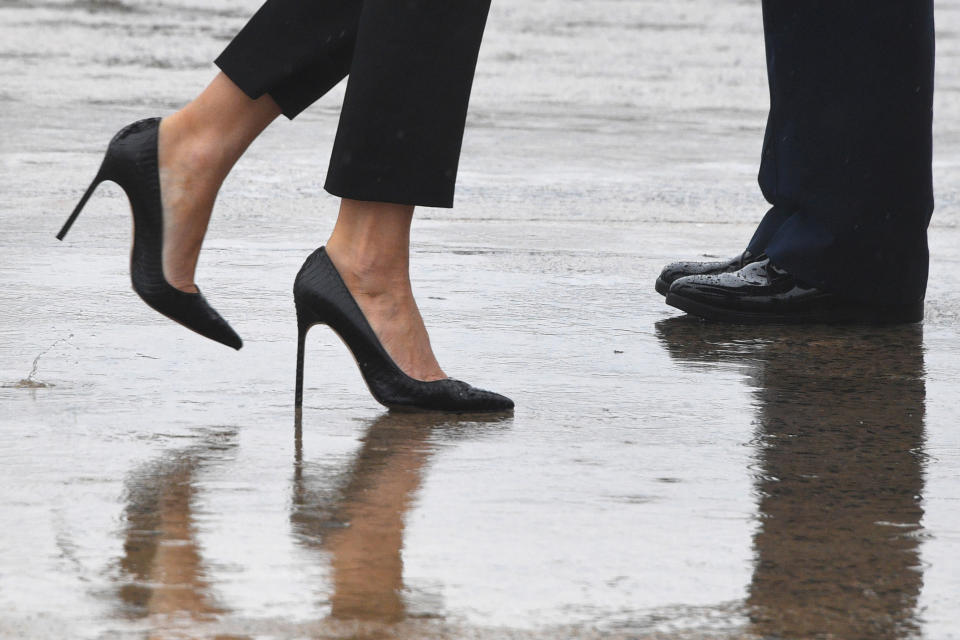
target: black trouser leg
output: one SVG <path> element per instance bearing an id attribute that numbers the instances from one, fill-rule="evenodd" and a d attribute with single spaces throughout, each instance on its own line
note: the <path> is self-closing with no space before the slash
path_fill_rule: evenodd
<path id="1" fill-rule="evenodd" d="M 326 93 L 347 75 L 352 59 L 363 0 L 267 0 L 217 59 L 216 63 L 227 76 L 253 100 L 269 93 L 288 118 L 293 118 Z"/>
<path id="2" fill-rule="evenodd" d="M 774 262 L 805 282 L 854 300 L 890 304 L 917 302 L 924 297 L 928 269 L 927 228 L 933 208 L 931 168 L 934 45 L 933 0 L 763 0 L 771 106 L 760 173 L 761 189 L 774 208 L 762 225 L 754 244 L 762 244 Z"/>
<path id="3" fill-rule="evenodd" d="M 364 0 L 355 50 L 339 126 L 325 186 L 330 193 L 348 198 L 443 207 L 452 206 L 457 169 L 471 87 L 490 0 Z"/>
<path id="4" fill-rule="evenodd" d="M 443 207 L 451 207 L 469 96 L 490 0 L 268 0 L 216 61 L 229 78 L 253 99 L 268 93 L 291 119 L 350 73 L 326 183 L 327 190 L 334 195 L 360 200 Z"/>

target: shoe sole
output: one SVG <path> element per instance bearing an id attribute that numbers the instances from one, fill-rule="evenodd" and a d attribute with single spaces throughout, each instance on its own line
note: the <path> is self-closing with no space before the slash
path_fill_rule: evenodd
<path id="1" fill-rule="evenodd" d="M 908 305 L 874 306 L 852 304 L 827 311 L 823 310 L 787 313 L 771 313 L 734 310 L 702 303 L 673 293 L 668 293 L 665 303 L 689 314 L 713 321 L 735 324 L 890 324 L 905 324 L 922 322 L 924 313 L 923 302 Z"/>

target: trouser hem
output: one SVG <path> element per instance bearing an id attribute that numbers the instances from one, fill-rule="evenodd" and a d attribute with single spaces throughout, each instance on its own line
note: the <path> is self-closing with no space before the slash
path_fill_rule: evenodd
<path id="1" fill-rule="evenodd" d="M 411 191 L 407 186 L 399 186 L 374 179 L 363 180 L 355 178 L 348 179 L 328 177 L 323 188 L 333 196 L 361 201 L 390 203 L 413 206 L 440 208 L 453 208 L 453 188 L 442 194 L 418 192 Z"/>

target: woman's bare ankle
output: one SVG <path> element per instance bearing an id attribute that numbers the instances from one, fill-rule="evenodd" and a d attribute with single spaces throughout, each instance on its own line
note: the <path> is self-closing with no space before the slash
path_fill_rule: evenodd
<path id="1" fill-rule="evenodd" d="M 382 253 L 358 251 L 349 245 L 344 245 L 332 239 L 325 247 L 328 255 L 353 295 L 364 295 L 373 297 L 388 293 L 411 292 L 408 259 L 390 259 Z"/>
<path id="2" fill-rule="evenodd" d="M 327 254 L 386 350 L 400 369 L 413 378 L 428 381 L 446 378 L 432 350 L 428 334 L 414 297 L 409 277 L 409 231 L 413 208 L 399 205 L 344 200 L 335 230 L 326 246 Z"/>

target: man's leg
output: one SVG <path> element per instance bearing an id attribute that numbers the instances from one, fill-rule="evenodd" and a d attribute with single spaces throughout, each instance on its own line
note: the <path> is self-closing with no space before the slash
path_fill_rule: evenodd
<path id="1" fill-rule="evenodd" d="M 758 231 L 750 247 L 770 257 L 731 274 L 678 279 L 670 288 L 668 303 L 705 318 L 734 321 L 833 321 L 854 320 L 909 321 L 921 318 L 928 266 L 926 232 L 933 206 L 931 168 L 934 41 L 932 0 L 766 0 L 763 4 L 771 103 L 760 174 L 761 190 L 774 207 Z"/>
<path id="2" fill-rule="evenodd" d="M 926 231 L 933 208 L 931 167 L 934 37 L 932 0 L 765 0 L 764 7 L 771 92 L 769 143 L 760 175 L 764 193 L 776 207 L 792 213 L 771 238 L 765 249 L 776 264 L 806 283 L 853 300 L 882 304 L 912 303 L 924 298 L 928 264 Z"/>

